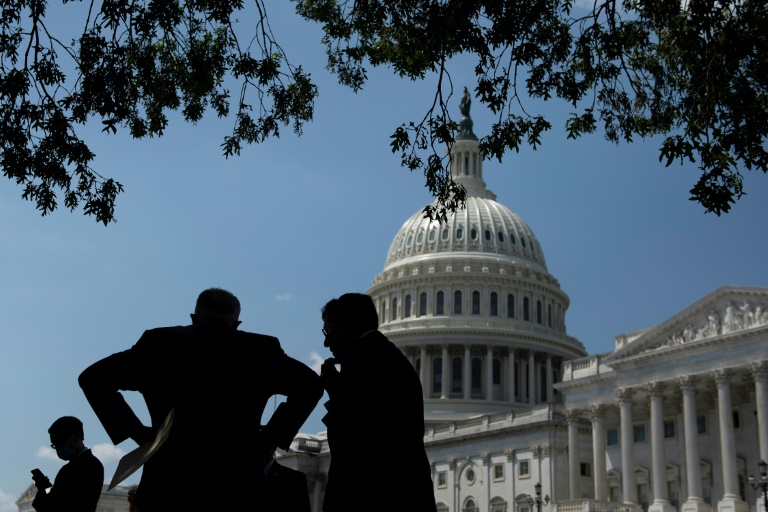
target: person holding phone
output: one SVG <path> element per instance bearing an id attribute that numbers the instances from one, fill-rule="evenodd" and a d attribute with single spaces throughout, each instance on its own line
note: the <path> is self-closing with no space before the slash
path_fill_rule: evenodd
<path id="1" fill-rule="evenodd" d="M 52 447 L 60 459 L 68 461 L 57 473 L 53 486 L 48 478 L 37 468 L 32 470 L 33 480 L 38 490 L 31 506 L 38 512 L 95 512 L 101 493 L 104 480 L 104 469 L 102 464 L 84 444 L 83 424 L 79 419 L 72 416 L 65 416 L 56 420 L 48 430 Z"/>

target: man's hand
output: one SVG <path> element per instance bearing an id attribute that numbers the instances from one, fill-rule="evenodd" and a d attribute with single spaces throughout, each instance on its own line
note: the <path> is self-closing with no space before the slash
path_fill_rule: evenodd
<path id="1" fill-rule="evenodd" d="M 40 491 L 44 491 L 48 488 L 52 486 L 50 480 L 43 473 L 38 470 L 33 470 L 32 473 L 33 474 L 32 478 L 36 487 Z"/>
<path id="2" fill-rule="evenodd" d="M 333 358 L 328 358 L 322 363 L 320 372 L 321 382 L 323 386 L 330 396 L 332 395 L 336 388 L 339 377 L 339 373 L 336 367 L 336 360 Z"/>

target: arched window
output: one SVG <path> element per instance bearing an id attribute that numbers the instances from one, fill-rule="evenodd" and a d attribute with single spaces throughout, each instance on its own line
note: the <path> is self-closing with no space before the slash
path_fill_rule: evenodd
<path id="1" fill-rule="evenodd" d="M 454 294 L 454 314 L 458 315 L 462 314 L 462 295 L 461 291 L 456 290 Z"/>
<path id="2" fill-rule="evenodd" d="M 543 322 L 542 308 L 542 304 L 540 300 L 537 300 L 536 305 L 536 320 L 538 324 L 542 324 Z"/>
<path id="3" fill-rule="evenodd" d="M 463 511 L 464 512 L 478 512 L 478 509 L 475 502 L 472 498 L 468 498 L 465 504 Z"/>
<path id="4" fill-rule="evenodd" d="M 492 232 L 488 229 L 487 228 L 484 232 L 485 239 L 486 241 L 490 241 L 492 236 L 491 233 Z"/>
<path id="5" fill-rule="evenodd" d="M 512 318 L 516 317 L 515 316 L 514 312 L 515 308 L 515 299 L 513 294 L 508 294 L 507 297 L 507 317 Z"/>
<path id="6" fill-rule="evenodd" d="M 479 315 L 480 313 L 480 292 L 478 291 L 473 291 L 472 296 L 472 314 L 475 315 Z"/>
<path id="7" fill-rule="evenodd" d="M 520 238 L 522 247 L 525 248 L 526 248 L 526 242 L 525 238 L 521 236 Z"/>
<path id="8" fill-rule="evenodd" d="M 442 358 L 440 357 L 433 358 L 432 377 L 433 384 L 432 387 L 432 393 L 438 394 L 442 393 Z"/>
<path id="9" fill-rule="evenodd" d="M 423 238 L 424 236 L 423 231 L 419 231 L 418 235 L 417 233 L 416 243 L 418 244 L 422 244 L 423 242 Z"/>
<path id="10" fill-rule="evenodd" d="M 503 243 L 504 241 L 504 233 L 500 231 L 498 233 L 498 238 L 499 242 Z"/>
<path id="11" fill-rule="evenodd" d="M 451 389 L 452 393 L 462 393 L 462 368 L 463 370 L 462 359 L 457 356 L 452 358 L 451 377 L 451 382 L 452 380 Z"/>
<path id="12" fill-rule="evenodd" d="M 404 307 L 404 311 L 403 318 L 407 318 L 411 316 L 411 302 L 412 302 L 410 293 L 405 298 Z"/>
<path id="13" fill-rule="evenodd" d="M 422 292 L 419 297 L 419 316 L 423 316 L 427 314 L 427 296 L 426 292 Z"/>
<path id="14" fill-rule="evenodd" d="M 473 227 L 470 232 L 471 238 L 472 240 L 476 240 L 478 236 L 478 234 L 477 229 Z"/>
<path id="15" fill-rule="evenodd" d="M 510 243 L 511 241 L 512 245 L 516 245 L 516 236 L 515 238 L 514 234 L 510 234 Z"/>
<path id="16" fill-rule="evenodd" d="M 525 297 L 523 301 L 523 310 L 524 320 L 526 321 L 530 321 L 530 308 L 529 301 L 528 297 Z"/>
<path id="17" fill-rule="evenodd" d="M 456 238 L 457 240 L 461 240 L 463 237 L 463 229 L 462 227 L 458 227 L 456 231 Z"/>
<path id="18" fill-rule="evenodd" d="M 442 240 L 448 240 L 449 236 L 449 232 L 448 228 L 444 228 L 441 235 Z"/>
<path id="19" fill-rule="evenodd" d="M 476 395 L 482 393 L 482 362 L 480 358 L 476 357 L 472 358 L 471 365 L 471 393 Z"/>
<path id="20" fill-rule="evenodd" d="M 431 230 L 430 231 L 428 237 L 428 241 L 432 242 L 435 240 L 436 234 L 435 230 L 433 229 Z"/>
<path id="21" fill-rule="evenodd" d="M 397 319 L 397 298 L 393 298 L 392 301 L 391 314 L 391 318 L 393 321 Z"/>
<path id="22" fill-rule="evenodd" d="M 490 294 L 490 312 L 491 316 L 498 316 L 498 295 L 495 291 Z"/>
<path id="23" fill-rule="evenodd" d="M 435 315 L 443 315 L 444 313 L 444 292 L 442 291 L 438 291 L 436 297 L 435 311 Z"/>

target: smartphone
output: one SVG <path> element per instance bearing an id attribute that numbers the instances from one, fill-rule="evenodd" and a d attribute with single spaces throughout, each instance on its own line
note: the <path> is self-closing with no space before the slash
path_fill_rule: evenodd
<path id="1" fill-rule="evenodd" d="M 33 479 L 37 480 L 39 479 L 41 480 L 47 477 L 37 468 L 34 468 L 36 469 L 31 470 L 32 476 L 33 474 Z"/>

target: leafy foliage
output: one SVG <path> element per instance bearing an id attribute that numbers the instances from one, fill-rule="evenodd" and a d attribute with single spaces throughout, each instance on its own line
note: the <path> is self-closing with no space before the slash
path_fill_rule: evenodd
<path id="1" fill-rule="evenodd" d="M 691 190 L 691 199 L 719 216 L 744 194 L 741 169 L 766 171 L 768 12 L 761 1 L 677 0 L 598 0 L 586 10 L 567 0 L 294 0 L 298 15 L 322 25 L 329 67 L 343 85 L 359 90 L 368 81 L 367 66 L 389 66 L 397 76 L 420 80 L 433 73 L 437 78 L 436 94 L 421 120 L 404 123 L 394 131 L 390 144 L 408 170 L 424 172 L 427 186 L 437 200 L 424 214 L 439 219 L 462 205 L 465 191 L 451 180 L 445 151 L 459 129 L 446 107 L 454 89 L 448 67 L 452 58 L 463 53 L 475 57 L 476 97 L 498 117 L 481 146 L 488 158 L 497 158 L 526 144 L 537 148 L 552 123 L 531 109 L 529 100 L 564 100 L 572 112 L 563 129 L 570 139 L 599 130 L 613 143 L 661 135 L 660 161 L 666 164 L 696 162 L 702 174 Z M 161 136 L 168 127 L 168 112 L 179 111 L 187 122 L 198 122 L 208 110 L 233 119 L 233 131 L 222 140 L 224 156 L 238 155 L 243 145 L 279 136 L 286 125 L 299 135 L 312 116 L 317 90 L 308 73 L 290 63 L 271 31 L 264 0 L 253 0 L 258 19 L 252 40 L 242 46 L 232 25 L 244 5 L 242 0 L 109 0 L 69 3 L 89 7 L 82 29 L 69 45 L 50 32 L 46 20 L 47 0 L 7 0 L 3 2 L 0 36 L 0 163 L 4 175 L 23 187 L 22 198 L 34 201 L 44 216 L 58 207 L 58 192 L 68 209 L 82 208 L 104 225 L 114 220 L 115 201 L 123 186 L 90 168 L 94 155 L 75 129 L 97 119 L 109 133 L 125 128 L 136 138 Z M 234 82 L 239 89 L 233 95 L 226 85 Z"/>

